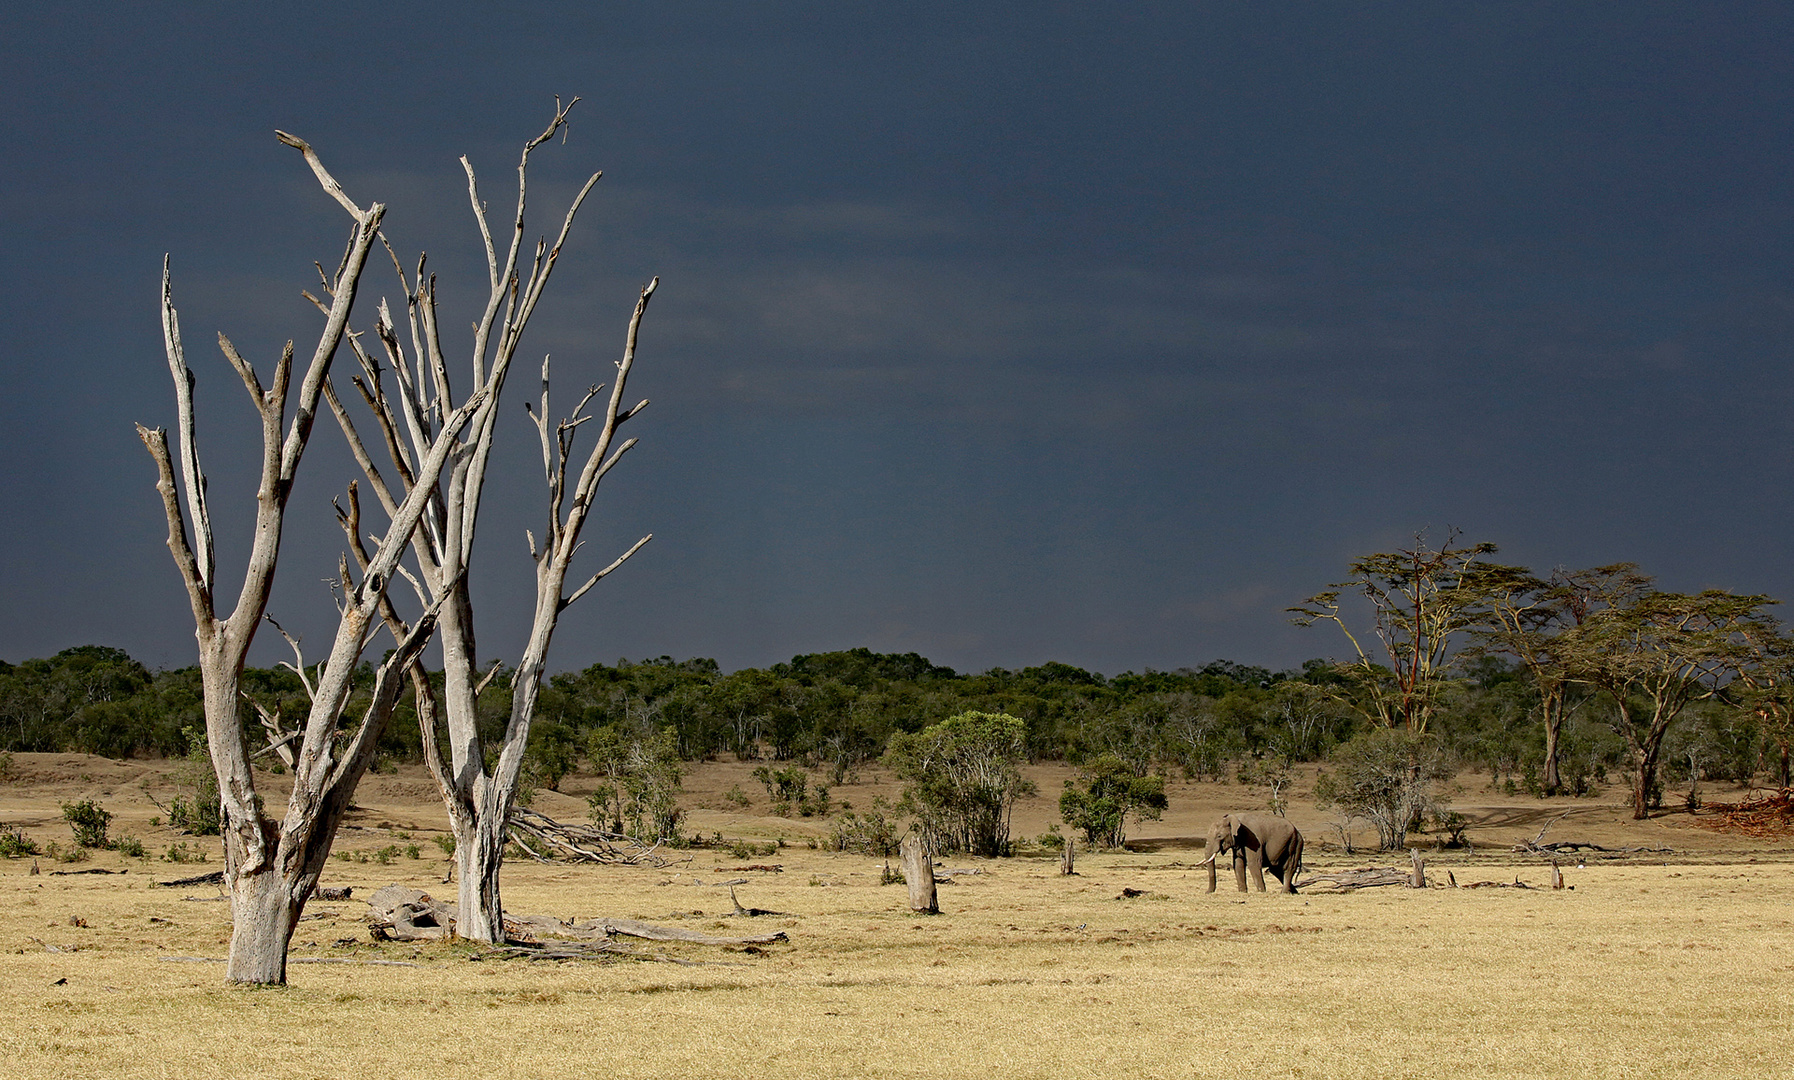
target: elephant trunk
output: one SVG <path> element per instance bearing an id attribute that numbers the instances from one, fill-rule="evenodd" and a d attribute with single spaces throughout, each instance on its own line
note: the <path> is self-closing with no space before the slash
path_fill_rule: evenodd
<path id="1" fill-rule="evenodd" d="M 1212 893 L 1216 891 L 1217 881 L 1216 856 L 1218 855 L 1218 848 L 1212 851 L 1202 865 L 1206 865 L 1208 869 L 1207 893 Z"/>

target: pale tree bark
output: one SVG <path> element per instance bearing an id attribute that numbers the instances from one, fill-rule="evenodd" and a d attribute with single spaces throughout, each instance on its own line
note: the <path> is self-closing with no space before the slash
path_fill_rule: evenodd
<path id="1" fill-rule="evenodd" d="M 504 940 L 500 876 L 508 825 L 551 642 L 560 614 L 648 542 L 647 535 L 568 594 L 567 576 L 598 486 L 636 440 L 616 441 L 617 429 L 648 404 L 623 409 L 623 394 L 634 360 L 640 324 L 658 279 L 641 290 L 602 414 L 583 411 L 602 391 L 592 386 L 568 419 L 549 425 L 549 362 L 543 361 L 540 412 L 530 411 L 539 431 L 550 510 L 541 543 L 527 535 L 536 567 L 535 613 L 519 665 L 512 674 L 509 720 L 497 745 L 488 749 L 477 728 L 477 701 L 489 678 L 477 670 L 477 643 L 468 574 L 500 390 L 526 328 L 582 204 L 602 174 L 593 174 L 573 199 L 553 244 L 539 239 L 528 268 L 521 268 L 529 154 L 565 126 L 569 109 L 558 105 L 550 126 L 524 146 L 518 167 L 518 196 L 507 253 L 500 261 L 471 164 L 463 157 L 470 200 L 486 251 L 490 292 L 474 328 L 472 379 L 491 387 L 491 395 L 460 437 L 449 467 L 439 477 L 424 481 L 410 466 L 429 434 L 429 417 L 447 412 L 453 401 L 438 328 L 434 279 L 425 275 L 423 259 L 411 277 L 393 259 L 407 296 L 408 349 L 384 304 L 376 330 L 386 363 L 354 341 L 362 371 L 353 384 L 372 413 L 396 479 L 389 483 L 338 397 L 328 395 L 336 417 L 376 496 L 388 509 L 428 486 L 429 508 L 412 540 L 420 599 L 439 607 L 444 670 L 440 688 L 414 663 L 412 673 L 425 760 L 438 784 L 456 842 L 460 937 L 492 943 Z M 576 430 L 595 421 L 596 440 L 576 475 L 569 476 Z M 406 633 L 405 624 L 389 608 L 387 616 L 394 634 Z M 390 394 L 383 376 L 390 371 L 394 385 Z"/>
<path id="2" fill-rule="evenodd" d="M 222 616 L 217 612 L 213 533 L 192 415 L 194 377 L 185 362 L 166 259 L 161 300 L 165 347 L 176 391 L 180 482 L 164 429 L 137 428 L 157 467 L 170 549 L 189 595 L 199 648 L 209 752 L 219 780 L 226 884 L 232 903 L 233 928 L 226 978 L 236 983 L 283 984 L 289 939 L 328 854 L 336 829 L 402 688 L 404 670 L 429 639 L 437 613 L 429 610 L 397 638 L 397 648 L 378 669 L 369 703 L 358 721 L 345 731 L 337 730 L 351 691 L 351 677 L 373 630 L 379 604 L 427 504 L 427 491 L 394 506 L 389 528 L 356 581 L 343 566 L 338 628 L 328 656 L 307 681 L 311 704 L 292 751 L 293 791 L 283 816 L 271 817 L 256 790 L 242 708 L 241 675 L 247 652 L 264 617 L 277 563 L 287 503 L 335 354 L 343 339 L 368 254 L 379 234 L 384 205 L 360 209 L 343 191 L 304 140 L 279 132 L 280 141 L 301 151 L 324 188 L 356 221 L 347 252 L 326 285 L 325 324 L 291 401 L 294 350 L 290 341 L 276 364 L 272 385 L 264 389 L 252 365 L 220 334 L 221 351 L 242 380 L 262 420 L 262 449 L 253 544 L 235 606 Z M 463 410 L 444 416 L 443 433 L 418 460 L 417 476 L 432 478 L 442 469 L 458 433 L 488 396 L 482 393 Z"/>

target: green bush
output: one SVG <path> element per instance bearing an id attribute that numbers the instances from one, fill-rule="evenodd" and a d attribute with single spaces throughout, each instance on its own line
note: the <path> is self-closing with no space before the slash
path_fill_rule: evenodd
<path id="1" fill-rule="evenodd" d="M 107 831 L 113 815 L 91 800 L 75 803 L 62 803 L 61 807 L 64 820 L 70 825 L 75 843 L 82 848 L 110 848 Z"/>
<path id="2" fill-rule="evenodd" d="M 875 799 L 873 809 L 862 815 L 849 810 L 835 820 L 825 846 L 831 850 L 873 855 L 890 855 L 898 850 L 899 839 L 895 825 L 887 816 L 887 808 L 882 799 Z"/>
<path id="3" fill-rule="evenodd" d="M 810 776 L 800 767 L 794 765 L 775 770 L 763 765 L 755 769 L 751 775 L 765 787 L 774 812 L 784 817 L 795 813 L 804 817 L 827 815 L 832 805 L 828 788 L 821 784 L 810 787 Z M 741 805 L 746 805 L 746 795 L 741 795 Z"/>
<path id="4" fill-rule="evenodd" d="M 1080 830 L 1089 844 L 1117 848 L 1125 844 L 1125 829 L 1128 815 L 1157 820 L 1168 805 L 1164 777 L 1136 775 L 1133 768 L 1117 755 L 1104 753 L 1084 766 L 1081 788 L 1068 780 L 1060 799 L 1061 818 L 1067 825 Z"/>
<path id="5" fill-rule="evenodd" d="M 20 830 L 0 830 L 0 857 L 15 858 L 39 855 L 40 851 L 36 843 L 27 838 Z"/>
<path id="6" fill-rule="evenodd" d="M 436 835 L 433 840 L 446 857 L 453 857 L 456 851 L 457 842 L 454 836 L 449 833 Z"/>
<path id="7" fill-rule="evenodd" d="M 219 788 L 203 730 L 193 727 L 183 729 L 188 748 L 182 765 L 176 774 L 176 781 L 184 793 L 175 797 L 169 809 L 169 825 L 193 836 L 219 835 L 223 826 Z"/>
<path id="8" fill-rule="evenodd" d="M 134 837 L 122 836 L 113 841 L 113 848 L 121 854 L 133 858 L 147 858 L 147 852 L 142 842 Z"/>
<path id="9" fill-rule="evenodd" d="M 898 810 L 915 815 L 926 843 L 936 851 L 963 851 L 982 856 L 1002 856 L 1012 853 L 1009 835 L 1011 814 L 1015 800 L 1034 791 L 1034 785 L 1022 777 L 1019 767 L 1026 757 L 1026 723 L 1010 715 L 966 711 L 912 734 L 893 735 L 883 761 L 907 785 Z"/>
<path id="10" fill-rule="evenodd" d="M 1317 808 L 1338 807 L 1349 816 L 1367 819 L 1376 827 L 1383 850 L 1398 850 L 1405 846 L 1407 833 L 1421 825 L 1426 814 L 1439 810 L 1444 801 L 1434 785 L 1453 776 L 1454 769 L 1449 755 L 1434 737 L 1391 728 L 1371 729 L 1336 747 L 1331 757 L 1332 769 L 1319 775 L 1315 791 Z"/>
<path id="11" fill-rule="evenodd" d="M 89 858 L 88 850 L 80 846 L 75 846 L 68 849 L 62 849 L 56 842 L 50 842 L 44 849 L 44 856 L 60 863 L 77 863 L 85 861 Z"/>
<path id="12" fill-rule="evenodd" d="M 163 861 L 176 864 L 202 863 L 206 861 L 206 855 L 203 849 L 197 845 L 188 843 L 184 841 L 178 841 L 170 844 L 160 857 Z"/>

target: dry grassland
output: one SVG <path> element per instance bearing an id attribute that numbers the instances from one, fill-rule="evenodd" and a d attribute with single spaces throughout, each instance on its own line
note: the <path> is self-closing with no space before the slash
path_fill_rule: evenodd
<path id="1" fill-rule="evenodd" d="M 938 918 L 907 914 L 903 886 L 881 886 L 878 861 L 805 848 L 815 825 L 740 812 L 720 797 L 747 769 L 713 765 L 692 778 L 693 823 L 707 834 L 787 836 L 768 873 L 710 849 L 667 869 L 509 865 L 507 908 L 564 917 L 629 916 L 725 935 L 783 929 L 791 940 L 759 950 L 641 943 L 640 953 L 685 961 L 475 962 L 471 948 L 370 942 L 359 902 L 312 904 L 291 955 L 356 963 L 294 964 L 286 990 L 227 990 L 220 965 L 168 959 L 223 956 L 229 914 L 212 889 L 161 889 L 150 882 L 204 869 L 102 855 L 75 868 L 129 869 L 126 875 L 27 876 L 28 862 L 0 862 L 0 1075 L 43 1077 L 655 1077 L 1398 1077 L 1439 1075 L 1620 1077 L 1787 1075 L 1794 1004 L 1794 864 L 1786 847 L 1746 846 L 1670 819 L 1629 827 L 1613 805 L 1574 804 L 1551 838 L 1676 848 L 1652 861 L 1565 867 L 1571 890 L 1449 889 L 1207 895 L 1188 837 L 1241 789 L 1184 785 L 1173 793 L 1173 815 L 1140 830 L 1152 851 L 1084 856 L 1069 879 L 1047 858 L 955 862 Z M 157 766 L 21 754 L 22 778 L 0 788 L 0 824 L 24 823 L 39 842 L 67 836 L 54 814 L 57 800 L 97 796 L 155 850 L 171 837 L 148 826 Z M 368 890 L 394 880 L 440 892 L 441 854 L 426 840 L 441 818 L 415 775 L 373 778 L 344 847 L 365 849 L 423 838 L 426 857 L 385 865 L 334 861 L 326 882 Z M 1461 881 L 1546 881 L 1540 860 L 1497 852 L 1560 811 L 1529 800 L 1476 808 L 1481 855 L 1434 860 Z M 1321 848 L 1309 858 L 1318 870 L 1393 861 Z M 734 918 L 725 881 L 738 878 L 740 902 L 786 915 Z M 1017 833 L 1039 832 L 1048 811 L 1046 795 L 1024 811 Z M 1325 815 L 1297 808 L 1306 832 L 1323 840 Z M 545 795 L 543 809 L 574 818 L 575 799 Z M 840 788 L 836 795 L 869 804 L 870 784 Z M 1058 775 L 1047 770 L 1041 790 L 1056 796 Z"/>

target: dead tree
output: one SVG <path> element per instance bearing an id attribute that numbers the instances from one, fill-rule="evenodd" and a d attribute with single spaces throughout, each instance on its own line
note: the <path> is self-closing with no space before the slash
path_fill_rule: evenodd
<path id="1" fill-rule="evenodd" d="M 910 911 L 923 914 L 939 914 L 934 867 L 924 842 L 917 835 L 911 834 L 904 837 L 900 846 L 903 870 L 908 892 Z"/>
<path id="2" fill-rule="evenodd" d="M 178 481 L 164 428 L 137 430 L 156 463 L 171 552 L 187 590 L 196 627 L 210 756 L 219 781 L 225 860 L 224 882 L 232 903 L 233 928 L 226 979 L 238 983 L 284 983 L 287 944 L 327 856 L 339 823 L 402 688 L 404 670 L 430 637 L 436 612 L 428 611 L 396 637 L 398 647 L 376 671 L 371 699 L 359 721 L 344 732 L 337 729 L 351 689 L 351 678 L 371 634 L 379 629 L 377 609 L 427 503 L 426 489 L 391 508 L 391 523 L 357 579 L 342 565 L 339 625 L 329 655 L 306 683 L 312 699 L 293 754 L 293 790 L 283 816 L 275 819 L 262 805 L 250 766 L 250 739 L 242 721 L 240 681 L 246 655 L 264 615 L 276 568 L 287 503 L 335 353 L 343 339 L 368 254 L 379 234 L 384 205 L 356 206 L 303 140 L 277 132 L 282 142 L 301 151 L 321 185 L 355 220 L 349 247 L 326 286 L 325 324 L 291 401 L 294 350 L 290 341 L 275 366 L 272 385 L 264 388 L 252 365 L 220 334 L 220 349 L 244 384 L 262 421 L 262 451 L 252 547 L 234 608 L 219 616 L 213 534 L 193 415 L 194 376 L 186 365 L 166 260 L 161 305 L 166 355 L 175 384 L 180 464 Z M 417 475 L 432 477 L 443 467 L 457 432 L 487 395 L 481 393 L 464 409 L 443 415 L 442 434 L 418 457 Z"/>
<path id="3" fill-rule="evenodd" d="M 444 800 L 456 842 L 461 937 L 493 943 L 504 939 L 499 881 L 507 830 L 553 633 L 561 613 L 648 542 L 646 536 L 570 592 L 566 580 L 599 484 L 637 440 L 614 442 L 618 427 L 648 405 L 645 400 L 625 410 L 622 397 L 634 358 L 641 320 L 658 280 L 641 289 L 603 412 L 583 412 L 602 389 L 593 385 L 565 421 L 549 423 L 549 362 L 542 361 L 540 412 L 530 410 L 540 438 L 549 502 L 545 536 L 526 533 L 536 568 L 535 612 L 519 665 L 512 676 L 510 716 L 491 763 L 477 725 L 476 703 L 485 683 L 476 667 L 475 620 L 468 579 L 482 490 L 493 441 L 499 391 L 582 203 L 602 175 L 594 173 L 574 197 L 553 244 L 539 239 L 527 267 L 520 266 L 524 243 L 527 169 L 531 152 L 563 128 L 575 99 L 557 110 L 547 129 L 524 146 L 518 168 L 518 195 L 507 253 L 501 262 L 471 164 L 462 157 L 472 207 L 488 258 L 489 294 L 475 323 L 471 365 L 474 384 L 491 384 L 492 394 L 457 441 L 450 465 L 438 476 L 423 479 L 412 466 L 430 440 L 430 418 L 453 411 L 450 378 L 438 329 L 435 283 L 421 260 L 409 279 L 394 258 L 407 299 L 407 346 L 390 311 L 383 304 L 375 330 L 386 365 L 354 340 L 361 371 L 354 385 L 373 416 L 396 479 L 386 480 L 341 401 L 331 392 L 329 401 L 372 490 L 388 510 L 427 488 L 430 506 L 411 543 L 420 571 L 414 584 L 426 605 L 439 605 L 444 674 L 439 690 L 414 663 L 412 671 L 425 758 Z M 574 476 L 569 477 L 575 435 L 588 422 L 597 428 L 595 443 Z M 386 614 L 395 635 L 406 631 L 389 604 Z M 391 370 L 390 391 L 382 377 Z"/>

